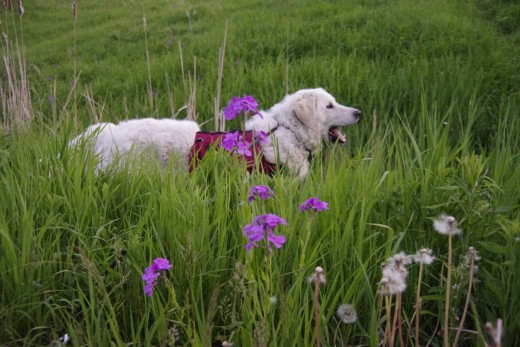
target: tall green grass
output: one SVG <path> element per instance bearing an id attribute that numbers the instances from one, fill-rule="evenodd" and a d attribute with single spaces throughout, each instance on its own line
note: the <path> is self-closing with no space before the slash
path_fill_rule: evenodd
<path id="1" fill-rule="evenodd" d="M 484 2 L 369 1 L 333 2 L 273 2 L 266 10 L 264 2 L 160 2 L 135 1 L 78 3 L 78 19 L 74 29 L 69 4 L 38 1 L 27 5 L 23 19 L 24 55 L 4 49 L 3 53 L 15 62 L 25 59 L 27 76 L 9 68 L 2 70 L 2 100 L 8 100 L 5 76 L 16 74 L 29 83 L 33 120 L 25 127 L 4 128 L 0 142 L 0 344 L 12 346 L 49 345 L 68 333 L 71 346 L 168 345 L 208 346 L 214 341 L 230 341 L 236 346 L 314 346 L 314 286 L 307 281 L 317 265 L 323 267 L 328 281 L 320 287 L 319 316 L 322 345 L 379 345 L 385 328 L 384 298 L 378 293 L 382 262 L 401 250 L 409 254 L 428 246 L 438 259 L 423 273 L 420 344 L 442 345 L 446 285 L 447 238 L 434 232 L 431 221 L 444 212 L 457 218 L 464 233 L 454 238 L 450 322 L 452 342 L 465 304 L 469 277 L 463 259 L 469 247 L 476 247 L 481 258 L 460 343 L 481 346 L 490 341 L 483 324 L 504 319 L 503 345 L 519 345 L 519 211 L 520 151 L 518 75 L 514 68 L 514 34 L 502 35 L 481 11 Z M 123 163 L 123 169 L 94 174 L 96 159 L 83 148 L 69 150 L 68 141 L 79 132 L 73 121 L 75 109 L 68 100 L 75 63 L 79 73 L 77 109 L 81 124 L 98 117 L 107 120 L 171 114 L 171 94 L 176 109 L 187 103 L 196 82 L 199 122 L 212 119 L 218 79 L 218 49 L 222 45 L 226 19 L 230 21 L 223 72 L 221 105 L 232 95 L 253 94 L 266 108 L 283 97 L 287 55 L 289 59 L 289 90 L 321 85 L 337 96 L 338 101 L 364 109 L 364 122 L 345 130 L 349 140 L 345 147 L 328 145 L 313 161 L 310 175 L 303 183 L 283 172 L 271 178 L 255 173 L 249 176 L 241 165 L 221 152 L 212 153 L 191 175 L 150 163 Z M 276 229 L 288 239 L 284 247 L 269 254 L 263 247 L 246 253 L 242 227 L 260 213 L 276 213 L 290 224 Z M 141 275 L 155 257 L 168 257 L 173 266 L 150 299 L 143 294 Z M 408 289 L 403 293 L 403 328 L 409 345 L 415 342 L 413 321 L 418 265 L 409 265 Z M 13 47 L 21 44 L 20 19 L 6 10 L 1 24 Z M 329 210 L 312 215 L 299 212 L 298 205 L 313 195 L 329 203 Z M 276 193 L 272 199 L 246 203 L 251 186 L 265 183 Z M 342 303 L 351 303 L 357 309 L 358 321 L 344 326 L 334 312 Z M 18 116 L 15 108 L 3 110 L 3 123 Z M 157 93 L 153 102 L 149 102 L 149 86 Z M 143 13 L 147 19 L 147 38 L 142 27 Z M 151 59 L 146 63 L 146 43 Z M 71 52 L 76 31 L 75 55 Z M 373 130 L 372 113 L 377 121 Z"/>

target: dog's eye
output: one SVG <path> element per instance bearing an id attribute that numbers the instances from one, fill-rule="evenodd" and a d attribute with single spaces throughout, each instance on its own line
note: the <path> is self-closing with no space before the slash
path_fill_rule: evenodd
<path id="1" fill-rule="evenodd" d="M 330 103 L 325 107 L 329 109 L 330 109 L 334 107 L 335 106 L 331 103 Z"/>

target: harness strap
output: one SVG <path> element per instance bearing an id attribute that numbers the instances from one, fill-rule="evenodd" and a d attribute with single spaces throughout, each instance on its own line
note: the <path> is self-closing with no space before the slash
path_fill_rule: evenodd
<path id="1" fill-rule="evenodd" d="M 221 145 L 222 139 L 226 133 L 222 132 L 209 132 L 201 131 L 196 133 L 194 145 L 191 147 L 189 155 L 189 172 L 191 173 L 198 165 L 210 148 L 218 149 Z M 252 172 L 257 166 L 255 163 L 255 159 L 260 161 L 258 168 L 260 171 L 271 176 L 276 172 L 276 165 L 267 161 L 262 153 L 261 147 L 259 143 L 253 139 L 254 136 L 253 131 L 247 131 L 242 134 L 243 140 L 253 144 L 251 155 L 240 155 L 238 160 L 245 160 L 248 172 Z"/>

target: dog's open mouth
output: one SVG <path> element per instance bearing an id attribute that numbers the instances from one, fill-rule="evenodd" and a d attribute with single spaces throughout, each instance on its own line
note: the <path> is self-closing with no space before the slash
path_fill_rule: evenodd
<path id="1" fill-rule="evenodd" d="M 330 127 L 329 130 L 328 134 L 330 142 L 335 143 L 339 143 L 343 144 L 346 143 L 346 136 L 343 134 L 342 133 L 340 128 L 338 127 Z"/>

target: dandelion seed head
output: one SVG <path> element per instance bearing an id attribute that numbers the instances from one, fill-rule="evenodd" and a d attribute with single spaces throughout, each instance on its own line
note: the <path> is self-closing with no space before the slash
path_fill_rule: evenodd
<path id="1" fill-rule="evenodd" d="M 440 234 L 447 235 L 457 235 L 461 233 L 461 229 L 459 229 L 457 225 L 458 225 L 457 221 L 455 217 L 442 214 L 434 220 L 433 225 L 434 229 Z"/>
<path id="2" fill-rule="evenodd" d="M 357 321 L 357 313 L 356 311 L 351 304 L 343 304 L 338 307 L 336 311 L 336 315 L 340 318 L 343 323 L 347 324 L 351 324 Z"/>
<path id="3" fill-rule="evenodd" d="M 413 256 L 413 260 L 417 263 L 423 264 L 425 265 L 429 265 L 436 259 L 433 255 L 433 251 L 431 249 L 427 248 L 421 248 L 421 249 L 417 251 L 415 255 Z"/>
<path id="4" fill-rule="evenodd" d="M 325 276 L 323 268 L 319 266 L 318 265 L 315 269 L 315 271 L 308 279 L 309 283 L 315 283 L 324 284 L 326 281 L 326 276 Z"/>
<path id="5" fill-rule="evenodd" d="M 397 253 L 387 260 L 387 267 L 401 268 L 402 267 L 411 263 L 411 259 L 403 252 L 398 252 L 400 253 Z"/>
<path id="6" fill-rule="evenodd" d="M 478 254 L 477 250 L 473 247 L 469 247 L 468 252 L 465 259 L 466 261 L 466 268 L 469 270 L 473 270 L 473 272 L 477 272 L 478 271 L 478 267 L 475 263 L 482 258 L 478 255 Z"/>
<path id="7" fill-rule="evenodd" d="M 399 269 L 393 268 L 385 268 L 383 271 L 383 277 L 388 279 L 388 286 L 390 294 L 394 294 L 404 292 L 407 286 L 406 281 L 407 276 L 409 272 L 404 268 Z"/>

